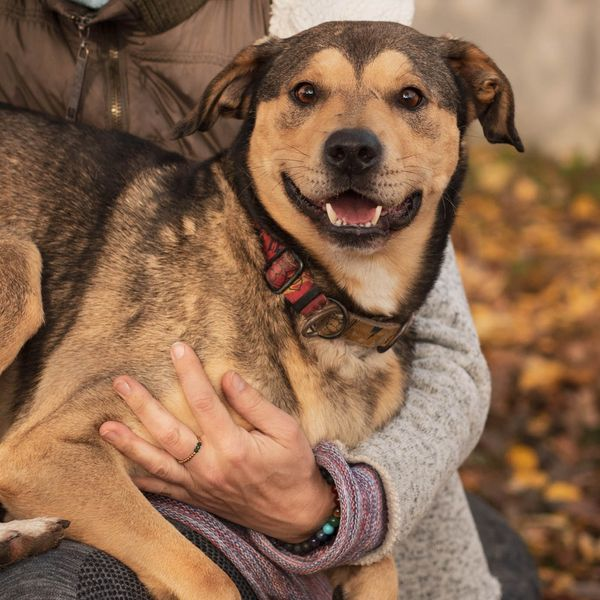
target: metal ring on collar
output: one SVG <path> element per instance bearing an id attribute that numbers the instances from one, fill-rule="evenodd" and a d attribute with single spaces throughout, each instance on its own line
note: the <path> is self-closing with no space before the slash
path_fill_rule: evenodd
<path id="1" fill-rule="evenodd" d="M 340 337 L 346 330 L 349 324 L 349 317 L 347 309 L 339 302 L 333 298 L 327 297 L 328 302 L 325 306 L 309 316 L 302 330 L 303 337 L 320 337 L 326 339 L 334 339 Z"/>

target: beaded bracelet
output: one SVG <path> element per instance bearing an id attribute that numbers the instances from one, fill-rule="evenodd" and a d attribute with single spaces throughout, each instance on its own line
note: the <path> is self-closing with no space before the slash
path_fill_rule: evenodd
<path id="1" fill-rule="evenodd" d="M 311 537 L 303 542 L 297 543 L 289 543 L 278 541 L 279 544 L 286 550 L 294 554 L 303 555 L 308 553 L 315 549 L 332 541 L 336 534 L 340 523 L 340 508 L 339 499 L 336 487 L 332 477 L 323 467 L 319 467 L 322 475 L 326 482 L 331 486 L 331 490 L 334 496 L 335 506 L 331 516 L 327 520 Z"/>

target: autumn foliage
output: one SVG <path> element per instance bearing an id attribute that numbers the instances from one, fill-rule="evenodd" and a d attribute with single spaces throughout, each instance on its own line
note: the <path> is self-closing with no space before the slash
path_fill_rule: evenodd
<path id="1" fill-rule="evenodd" d="M 462 274 L 480 339 L 492 373 L 493 389 L 490 417 L 481 442 L 461 472 L 466 487 L 491 501 L 523 536 L 538 564 L 546 600 L 600 600 L 600 165 L 585 165 L 576 161 L 563 164 L 536 156 L 521 156 L 495 148 L 478 150 L 471 156 L 471 171 L 454 236 Z"/>

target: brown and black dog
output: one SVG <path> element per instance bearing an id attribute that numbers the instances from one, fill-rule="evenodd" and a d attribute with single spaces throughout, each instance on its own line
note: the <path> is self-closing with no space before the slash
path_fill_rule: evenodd
<path id="1" fill-rule="evenodd" d="M 243 50 L 212 82 L 196 110 L 176 130 L 180 136 L 207 129 L 220 115 L 243 119 L 242 130 L 231 150 L 214 160 L 198 165 L 128 135 L 68 124 L 52 118 L 6 107 L 0 112 L 0 428 L 0 500 L 13 519 L 29 519 L 44 514 L 70 520 L 69 536 L 110 553 L 134 570 L 156 598 L 237 598 L 237 590 L 223 573 L 155 511 L 129 479 L 133 466 L 97 435 L 105 420 L 121 420 L 146 438 L 150 437 L 111 389 L 112 378 L 125 372 L 138 378 L 180 419 L 197 431 L 167 357 L 169 346 L 178 339 L 193 345 L 217 390 L 223 373 L 234 368 L 269 399 L 298 419 L 312 444 L 334 438 L 352 447 L 386 422 L 400 409 L 411 358 L 410 316 L 421 306 L 437 277 L 457 205 L 465 167 L 463 141 L 466 126 L 477 117 L 488 140 L 523 148 L 514 126 L 514 102 L 509 82 L 489 57 L 469 42 L 429 37 L 395 23 L 327 23 L 285 40 L 267 39 Z M 57 519 L 7 524 L 0 528 L 0 564 L 57 542 L 63 523 Z M 396 579 L 390 558 L 382 564 L 344 571 L 346 598 L 396 598 Z M 272 288 L 307 280 L 314 281 L 300 300 Z M 257 228 L 278 242 L 279 253 L 266 258 Z M 370 574 L 373 587 L 366 596 L 359 581 Z M 160 551 L 143 542 L 153 538 L 162 540 Z"/>

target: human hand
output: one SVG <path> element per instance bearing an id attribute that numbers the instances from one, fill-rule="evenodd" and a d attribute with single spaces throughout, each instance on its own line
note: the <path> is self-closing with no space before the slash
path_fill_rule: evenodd
<path id="1" fill-rule="evenodd" d="M 133 478 L 135 484 L 142 490 L 168 496 L 199 507 L 231 521 L 284 541 L 295 543 L 306 539 L 318 529 L 334 509 L 333 494 L 319 472 L 309 443 L 296 420 L 266 400 L 234 371 L 224 374 L 222 388 L 230 406 L 255 429 L 248 431 L 236 424 L 210 383 L 197 356 L 189 346 L 179 342 L 171 348 L 171 357 L 186 399 L 202 434 L 200 451 L 184 464 L 177 463 L 192 453 L 198 440 L 196 434 L 172 415 L 135 379 L 124 375 L 114 380 L 114 387 L 160 446 L 156 446 L 134 434 L 124 423 L 106 422 L 100 428 L 100 434 L 127 457 L 144 468 L 150 475 Z"/>

